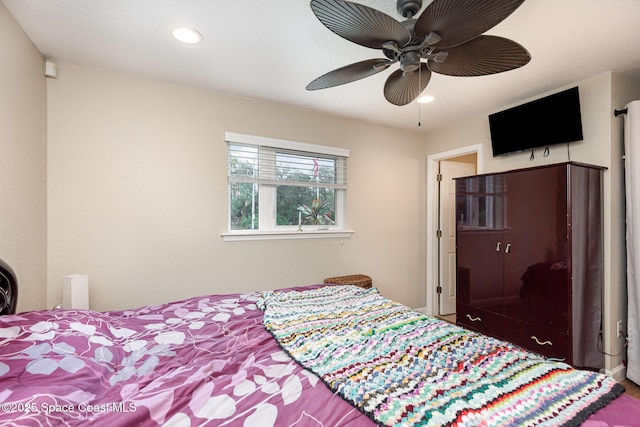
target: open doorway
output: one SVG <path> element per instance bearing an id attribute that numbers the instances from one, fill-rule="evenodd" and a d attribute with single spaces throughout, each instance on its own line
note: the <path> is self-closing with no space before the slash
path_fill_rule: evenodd
<path id="1" fill-rule="evenodd" d="M 426 312 L 431 315 L 443 317 L 450 320 L 455 318 L 455 285 L 456 281 L 455 256 L 455 183 L 453 178 L 481 173 L 480 160 L 482 156 L 482 145 L 480 144 L 428 156 L 427 175 L 427 290 Z"/>
<path id="2" fill-rule="evenodd" d="M 436 289 L 438 300 L 438 316 L 455 316 L 456 307 L 456 209 L 455 178 L 476 174 L 477 155 L 473 154 L 468 154 L 463 156 L 439 161 L 439 193 L 437 230 L 441 231 L 436 236 L 439 240 L 439 282 Z"/>

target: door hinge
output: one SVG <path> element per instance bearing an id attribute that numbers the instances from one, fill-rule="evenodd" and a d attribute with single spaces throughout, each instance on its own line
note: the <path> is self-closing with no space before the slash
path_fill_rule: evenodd
<path id="1" fill-rule="evenodd" d="M 442 174 L 437 174 L 436 178 L 438 182 L 441 182 L 443 178 Z"/>
<path id="2" fill-rule="evenodd" d="M 437 238 L 441 238 L 442 236 L 442 232 L 441 230 L 437 230 L 436 232 L 436 236 Z"/>
<path id="3" fill-rule="evenodd" d="M 442 292 L 442 287 L 440 286 L 439 285 L 436 289 L 437 294 L 441 294 Z"/>

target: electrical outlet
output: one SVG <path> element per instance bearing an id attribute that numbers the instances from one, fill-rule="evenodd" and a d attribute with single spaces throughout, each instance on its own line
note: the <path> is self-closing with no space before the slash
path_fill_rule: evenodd
<path id="1" fill-rule="evenodd" d="M 623 324 L 622 320 L 618 320 L 616 326 L 616 336 L 618 337 L 622 337 L 623 333 Z"/>

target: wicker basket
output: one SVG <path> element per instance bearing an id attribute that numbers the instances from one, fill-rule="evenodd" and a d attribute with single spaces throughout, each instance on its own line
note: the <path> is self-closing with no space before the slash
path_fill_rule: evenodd
<path id="1" fill-rule="evenodd" d="M 359 274 L 343 276 L 336 277 L 326 278 L 325 277 L 324 282 L 326 284 L 351 285 L 359 286 L 363 288 L 367 289 L 372 287 L 372 280 L 370 276 Z"/>

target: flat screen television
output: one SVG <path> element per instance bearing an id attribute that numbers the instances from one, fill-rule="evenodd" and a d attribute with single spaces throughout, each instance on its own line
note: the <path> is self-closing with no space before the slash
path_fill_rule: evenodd
<path id="1" fill-rule="evenodd" d="M 551 145 L 582 140 L 583 136 L 578 86 L 518 106 L 489 115 L 489 123 L 493 153 L 493 157 L 529 150 L 540 147 L 547 147 Z"/>

